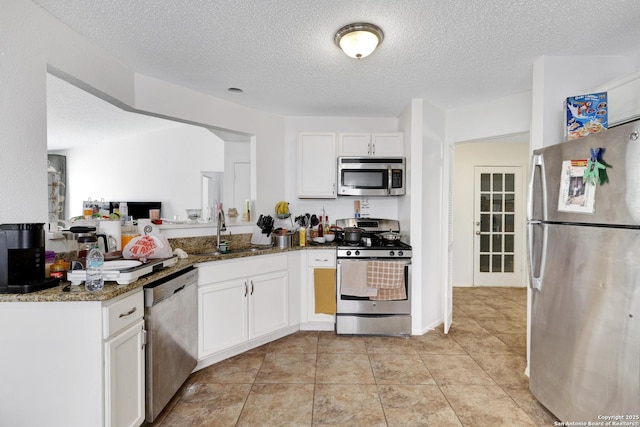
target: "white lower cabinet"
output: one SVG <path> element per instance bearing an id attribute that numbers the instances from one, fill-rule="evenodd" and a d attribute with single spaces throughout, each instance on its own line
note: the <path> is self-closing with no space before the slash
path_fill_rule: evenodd
<path id="1" fill-rule="evenodd" d="M 225 261 L 216 261 L 198 265 L 199 271 L 198 309 L 199 323 L 199 360 L 204 359 L 215 354 L 288 327 L 289 311 L 288 295 L 289 289 L 287 265 L 287 255 L 266 255 Z"/>
<path id="2" fill-rule="evenodd" d="M 0 352 L 0 403 L 1 410 L 0 425 L 17 426 L 80 427 L 92 426 L 130 427 L 143 425 L 145 416 L 145 364 L 143 292 L 141 288 L 107 301 L 39 302 L 12 302 L 0 303 L 0 333 L 2 348 Z"/>
<path id="3" fill-rule="evenodd" d="M 145 321 L 141 319 L 131 326 L 107 340 L 104 345 L 105 361 L 105 426 L 140 426 L 145 418 L 145 358 L 143 333 Z"/>
<path id="4" fill-rule="evenodd" d="M 302 300 L 301 302 L 303 307 L 301 330 L 334 330 L 335 316 L 327 314 L 319 313 L 315 313 L 315 294 L 314 271 L 317 268 L 325 268 L 336 269 L 336 253 L 335 249 L 317 249 L 315 250 L 309 249 L 305 251 L 306 257 L 305 279 L 303 283 Z"/>

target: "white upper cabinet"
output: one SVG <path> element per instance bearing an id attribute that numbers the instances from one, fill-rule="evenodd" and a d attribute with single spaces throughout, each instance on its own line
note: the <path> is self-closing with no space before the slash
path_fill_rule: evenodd
<path id="1" fill-rule="evenodd" d="M 404 156 L 404 148 L 403 133 L 399 132 L 391 133 L 340 133 L 338 139 L 338 156 L 364 156 L 383 157 Z"/>
<path id="2" fill-rule="evenodd" d="M 336 198 L 336 164 L 337 160 L 336 153 L 336 134 L 329 132 L 303 132 L 299 133 L 298 150 L 297 175 L 298 182 L 297 191 L 298 198 Z"/>

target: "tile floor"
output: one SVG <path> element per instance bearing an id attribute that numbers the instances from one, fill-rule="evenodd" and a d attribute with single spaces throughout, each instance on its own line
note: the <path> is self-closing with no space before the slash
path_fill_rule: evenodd
<path id="1" fill-rule="evenodd" d="M 153 426 L 169 427 L 190 426 L 498 426 L 552 426 L 556 419 L 538 403 L 528 390 L 528 379 L 523 373 L 526 362 L 526 288 L 454 288 L 454 320 L 449 335 L 443 334 L 441 327 L 424 335 L 407 338 L 338 336 L 330 332 L 299 332 L 193 373 Z"/>

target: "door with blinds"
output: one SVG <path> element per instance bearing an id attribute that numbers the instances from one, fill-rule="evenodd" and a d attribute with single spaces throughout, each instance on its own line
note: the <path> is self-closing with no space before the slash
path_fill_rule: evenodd
<path id="1" fill-rule="evenodd" d="M 523 248 L 524 228 L 524 191 L 522 183 L 522 167 L 475 167 L 474 201 L 474 286 L 524 286 L 523 272 L 524 252 Z"/>

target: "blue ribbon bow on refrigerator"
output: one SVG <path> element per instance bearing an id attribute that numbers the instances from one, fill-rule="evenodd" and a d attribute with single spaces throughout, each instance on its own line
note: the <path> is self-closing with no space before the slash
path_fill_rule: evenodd
<path id="1" fill-rule="evenodd" d="M 588 158 L 587 166 L 583 176 L 583 182 L 595 185 L 598 183 L 602 185 L 608 181 L 608 177 L 605 169 L 610 166 L 601 158 L 605 150 L 604 148 L 597 148 L 595 150 L 590 148 L 591 156 L 589 160 Z"/>

